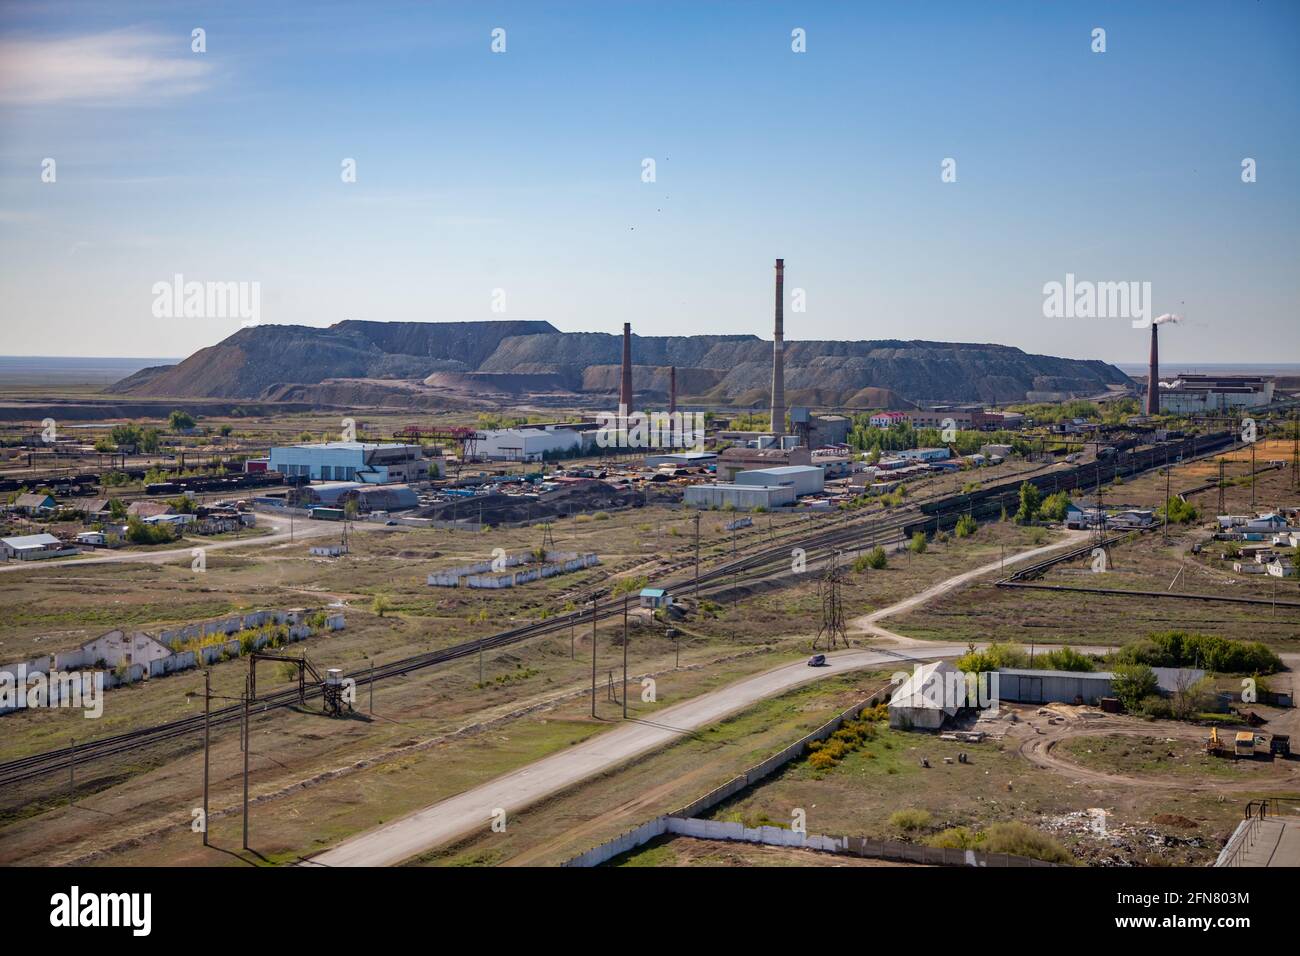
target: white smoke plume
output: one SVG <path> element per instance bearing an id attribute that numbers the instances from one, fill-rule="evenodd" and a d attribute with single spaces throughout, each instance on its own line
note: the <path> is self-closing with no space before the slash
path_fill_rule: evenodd
<path id="1" fill-rule="evenodd" d="M 1152 320 L 1152 325 L 1158 325 L 1168 323 L 1176 323 L 1181 321 L 1183 317 L 1170 313 L 1165 313 Z"/>

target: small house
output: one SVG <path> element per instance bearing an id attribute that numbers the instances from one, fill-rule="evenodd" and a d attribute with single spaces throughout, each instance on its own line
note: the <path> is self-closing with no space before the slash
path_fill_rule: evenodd
<path id="1" fill-rule="evenodd" d="M 640 607 L 644 608 L 657 609 L 671 606 L 672 598 L 664 588 L 653 588 L 647 587 L 640 591 L 639 599 Z"/>
<path id="2" fill-rule="evenodd" d="M 48 514 L 56 508 L 56 501 L 52 495 L 41 493 L 23 493 L 18 496 L 13 505 L 14 510 L 30 515 Z"/>

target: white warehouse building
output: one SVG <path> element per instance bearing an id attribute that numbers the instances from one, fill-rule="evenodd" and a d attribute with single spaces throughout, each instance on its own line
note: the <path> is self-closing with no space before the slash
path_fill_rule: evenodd
<path id="1" fill-rule="evenodd" d="M 744 470 L 737 473 L 733 480 L 737 485 L 791 486 L 797 496 L 821 493 L 824 489 L 825 472 L 822 467 L 814 465 L 790 465 L 759 469 Z"/>
<path id="2" fill-rule="evenodd" d="M 582 447 L 583 441 L 582 435 L 577 430 L 560 427 L 534 428 L 497 429 L 478 432 L 475 439 L 477 455 L 490 460 L 521 461 L 541 461 L 546 455 L 571 452 Z"/>
<path id="3" fill-rule="evenodd" d="M 789 485 L 731 484 L 715 484 L 691 485 L 685 489 L 684 500 L 685 505 L 706 508 L 722 508 L 730 505 L 740 510 L 748 510 L 758 507 L 770 508 L 793 504 L 797 498 L 794 488 Z"/>

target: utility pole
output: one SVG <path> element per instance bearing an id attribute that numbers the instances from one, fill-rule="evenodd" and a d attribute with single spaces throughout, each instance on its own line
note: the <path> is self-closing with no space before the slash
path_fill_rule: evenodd
<path id="1" fill-rule="evenodd" d="M 591 717 L 596 718 L 596 680 L 597 620 L 597 599 L 593 597 L 592 602 L 592 660 L 591 683 Z"/>
<path id="2" fill-rule="evenodd" d="M 1251 463 L 1250 467 L 1251 471 L 1250 479 L 1251 495 L 1251 512 L 1254 513 L 1256 508 L 1256 445 L 1253 441 L 1251 444 Z"/>
<path id="3" fill-rule="evenodd" d="M 695 571 L 693 596 L 698 597 L 698 590 L 700 567 L 700 514 L 698 510 L 694 516 L 695 532 Z"/>
<path id="4" fill-rule="evenodd" d="M 1168 538 L 1169 512 L 1171 497 L 1170 483 L 1171 479 L 1171 471 L 1167 464 L 1165 469 L 1166 485 L 1166 495 L 1165 512 L 1163 526 L 1163 539 L 1167 544 Z"/>
<path id="5" fill-rule="evenodd" d="M 75 804 L 75 738 L 70 738 L 70 760 L 69 765 L 70 777 L 69 781 L 70 789 L 70 803 Z"/>
<path id="6" fill-rule="evenodd" d="M 210 703 L 211 699 L 210 676 L 210 670 L 205 669 L 204 753 L 203 786 L 203 846 L 209 846 L 209 791 L 210 769 Z"/>
<path id="7" fill-rule="evenodd" d="M 628 628 L 628 607 L 629 597 L 625 593 L 623 612 L 623 666 L 622 689 L 622 700 L 623 718 L 627 720 L 627 682 L 628 648 L 629 633 Z"/>
<path id="8" fill-rule="evenodd" d="M 246 685 L 244 694 L 243 723 L 243 750 L 244 754 L 243 769 L 243 808 L 242 812 L 243 826 L 243 849 L 248 851 L 248 835 L 249 829 L 248 806 L 249 776 L 249 751 L 250 695 L 249 680 L 246 676 Z"/>
<path id="9" fill-rule="evenodd" d="M 370 663 L 369 688 L 369 713 L 373 716 L 374 678 L 374 662 L 372 657 Z"/>
<path id="10" fill-rule="evenodd" d="M 1221 456 L 1219 459 L 1219 480 L 1218 513 L 1221 515 L 1226 514 L 1225 507 L 1225 477 L 1224 473 L 1225 465 L 1225 461 Z"/>

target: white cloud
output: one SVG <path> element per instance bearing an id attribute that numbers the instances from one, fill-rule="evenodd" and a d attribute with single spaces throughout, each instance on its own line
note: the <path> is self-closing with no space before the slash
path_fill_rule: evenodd
<path id="1" fill-rule="evenodd" d="M 211 72 L 203 54 L 191 53 L 189 34 L 169 36 L 125 30 L 83 36 L 54 39 L 0 39 L 0 104 L 24 106 L 83 101 L 115 105 L 133 105 L 139 101 L 194 93 L 206 87 Z"/>

